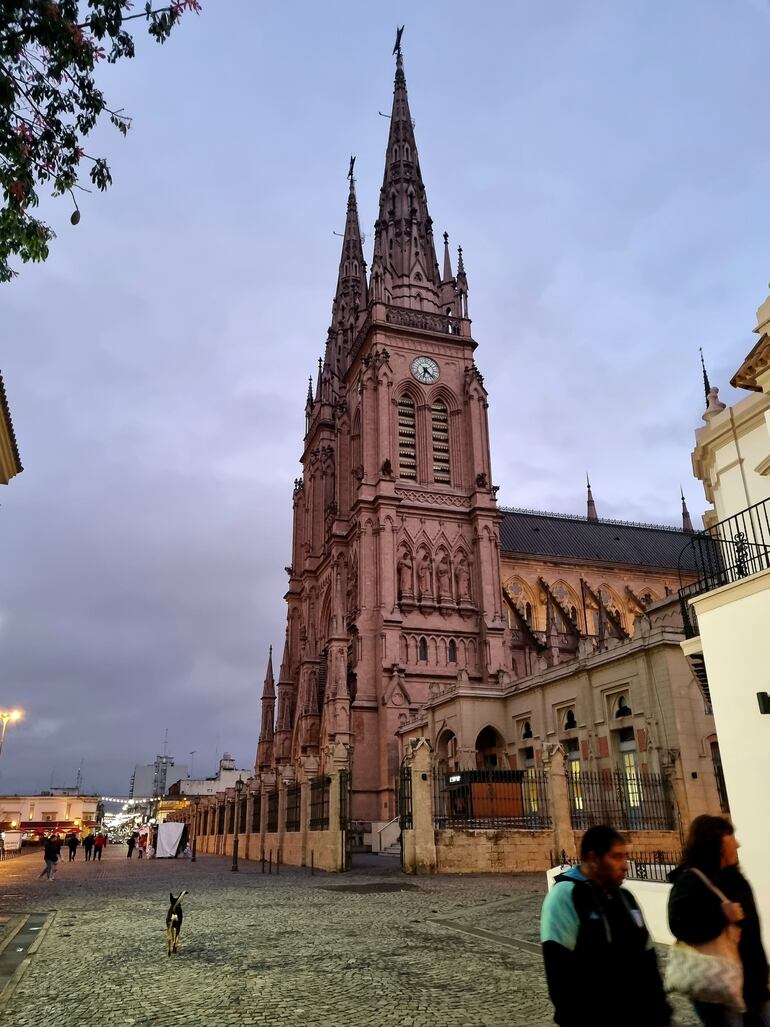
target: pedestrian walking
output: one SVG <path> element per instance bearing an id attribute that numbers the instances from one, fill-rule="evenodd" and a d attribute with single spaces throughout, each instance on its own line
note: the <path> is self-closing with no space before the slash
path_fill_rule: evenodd
<path id="1" fill-rule="evenodd" d="M 44 870 L 40 873 L 39 877 L 47 876 L 48 881 L 52 880 L 55 871 L 55 867 L 59 859 L 59 846 L 56 840 L 53 836 L 49 836 L 44 843 L 44 852 L 43 852 L 45 864 Z"/>
<path id="2" fill-rule="evenodd" d="M 562 1027 L 669 1027 L 671 1015 L 658 969 L 654 947 L 638 905 L 631 892 L 620 887 L 626 875 L 628 849 L 624 838 L 610 826 L 600 825 L 588 829 L 581 842 L 581 864 L 559 875 L 544 902 L 541 917 L 541 937 L 548 989 L 554 1008 L 554 1022 Z"/>
<path id="3" fill-rule="evenodd" d="M 132 858 L 134 849 L 136 845 L 136 836 L 132 833 L 129 837 L 127 843 L 128 850 L 127 854 L 127 858 Z"/>
<path id="4" fill-rule="evenodd" d="M 694 819 L 690 826 L 681 863 L 669 876 L 673 884 L 668 906 L 669 926 L 675 937 L 696 953 L 695 960 L 684 950 L 685 964 L 704 966 L 714 971 L 731 1003 L 698 999 L 699 986 L 691 977 L 688 992 L 700 1022 L 706 1027 L 770 1027 L 770 993 L 768 989 L 768 963 L 762 943 L 759 918 L 751 886 L 740 870 L 738 855 L 739 844 L 732 825 L 722 816 L 703 815 Z M 731 995 L 727 994 L 736 965 L 739 973 Z M 673 963 L 668 977 L 672 985 L 677 985 Z M 738 1008 L 742 996 L 745 1010 Z"/>
<path id="5" fill-rule="evenodd" d="M 94 835 L 90 832 L 83 840 L 83 845 L 86 862 L 92 860 L 92 853 L 94 845 Z"/>
<path id="6" fill-rule="evenodd" d="M 147 834 L 145 833 L 139 835 L 137 844 L 138 854 L 138 858 L 142 859 L 146 851 L 147 847 Z"/>
<path id="7" fill-rule="evenodd" d="M 74 861 L 76 857 L 76 852 L 79 844 L 79 840 L 78 836 L 75 832 L 71 832 L 66 838 L 66 842 L 69 852 L 69 861 Z"/>
<path id="8" fill-rule="evenodd" d="M 105 845 L 105 839 L 101 832 L 96 835 L 94 842 L 94 851 L 93 858 L 97 860 L 101 861 L 103 849 Z"/>

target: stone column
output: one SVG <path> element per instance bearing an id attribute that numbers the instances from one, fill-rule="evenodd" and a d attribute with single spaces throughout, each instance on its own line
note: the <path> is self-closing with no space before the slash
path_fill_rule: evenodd
<path id="1" fill-rule="evenodd" d="M 348 748 L 337 742 L 329 753 L 329 758 L 327 762 L 327 770 L 331 780 L 329 800 L 329 832 L 333 841 L 332 865 L 329 869 L 337 871 L 344 870 L 345 857 L 344 848 L 345 837 L 341 822 L 341 773 L 350 772 L 350 754 Z"/>
<path id="2" fill-rule="evenodd" d="M 413 744 L 404 761 L 404 765 L 411 770 L 412 812 L 412 829 L 404 832 L 404 870 L 409 873 L 420 874 L 431 874 L 436 872 L 437 864 L 433 810 L 433 761 L 431 745 L 426 738 L 418 738 Z"/>
<path id="3" fill-rule="evenodd" d="M 575 838 L 571 820 L 571 809 L 568 786 L 566 764 L 562 747 L 557 745 L 550 749 L 544 745 L 542 755 L 543 769 L 548 774 L 548 792 L 549 810 L 552 821 L 554 851 L 558 855 L 563 849 L 568 856 L 574 856 L 576 851 Z"/>

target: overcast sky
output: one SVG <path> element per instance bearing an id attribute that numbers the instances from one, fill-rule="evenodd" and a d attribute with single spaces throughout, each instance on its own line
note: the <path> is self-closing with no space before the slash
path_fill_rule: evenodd
<path id="1" fill-rule="evenodd" d="M 87 788 L 125 794 L 133 764 L 151 762 L 169 731 L 169 752 L 201 773 L 214 773 L 216 754 L 229 749 L 242 767 L 253 764 L 267 646 L 282 648 L 293 480 L 298 472 L 307 377 L 322 351 L 336 278 L 350 154 L 355 152 L 359 203 L 368 260 L 383 166 L 392 89 L 394 28 L 404 21 L 405 74 L 436 237 L 446 230 L 464 249 L 478 362 L 489 390 L 494 478 L 502 504 L 583 513 L 588 469 L 600 515 L 678 524 L 680 482 L 696 517 L 706 506 L 688 456 L 704 405 L 697 347 L 705 350 L 711 378 L 730 402 L 729 378 L 755 340 L 750 331 L 770 278 L 767 127 L 770 8 L 764 0 L 508 0 L 498 3 L 255 3 L 251 0 L 205 0 L 202 16 L 187 15 L 165 47 L 142 41 L 135 62 L 99 69 L 109 98 L 136 118 L 126 141 L 107 125 L 88 147 L 109 157 L 115 184 L 106 194 L 83 195 L 81 225 L 71 228 L 67 200 L 42 205 L 58 236 L 46 265 L 22 267 L 19 279 L 0 288 L 0 359 L 25 470 L 0 495 L 0 704 L 24 706 L 28 719 L 9 730 L 0 765 L 0 791 L 23 791 L 73 783 L 82 757 Z"/>

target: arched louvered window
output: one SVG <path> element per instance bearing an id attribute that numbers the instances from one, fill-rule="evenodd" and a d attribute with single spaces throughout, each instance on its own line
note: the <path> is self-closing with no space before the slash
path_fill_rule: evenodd
<path id="1" fill-rule="evenodd" d="M 427 662 L 428 657 L 427 642 L 425 637 L 421 637 L 419 641 L 418 648 L 418 658 L 419 662 Z"/>
<path id="2" fill-rule="evenodd" d="M 441 401 L 434 402 L 431 409 L 432 419 L 433 478 L 435 482 L 450 484 L 449 424 L 447 405 Z"/>
<path id="3" fill-rule="evenodd" d="M 415 406 L 414 402 L 409 396 L 403 396 L 398 403 L 399 468 L 399 476 L 404 479 L 416 480 L 417 474 L 416 449 L 416 429 Z"/>
<path id="4" fill-rule="evenodd" d="M 454 639 L 450 639 L 448 645 L 448 663 L 457 663 L 457 648 L 456 643 Z"/>

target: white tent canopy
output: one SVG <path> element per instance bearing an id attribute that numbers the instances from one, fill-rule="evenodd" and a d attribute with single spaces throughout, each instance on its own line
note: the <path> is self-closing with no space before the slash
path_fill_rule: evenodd
<path id="1" fill-rule="evenodd" d="M 176 856 L 178 847 L 183 831 L 184 825 L 177 822 L 165 822 L 158 825 L 158 829 L 157 846 L 155 854 L 155 858 L 167 858 Z"/>

